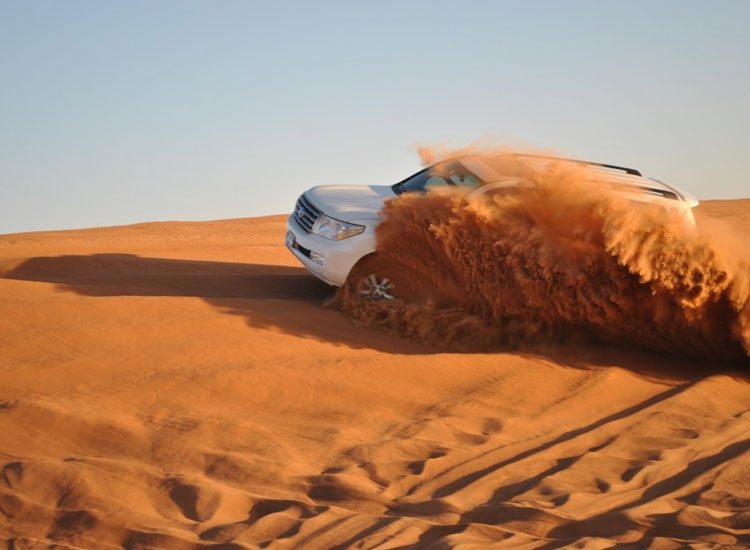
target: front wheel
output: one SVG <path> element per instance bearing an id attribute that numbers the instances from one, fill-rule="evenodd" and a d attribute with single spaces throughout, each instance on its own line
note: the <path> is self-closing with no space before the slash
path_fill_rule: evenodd
<path id="1" fill-rule="evenodd" d="M 360 277 L 357 284 L 356 293 L 360 299 L 374 301 L 382 301 L 395 299 L 395 294 L 396 288 L 394 283 L 387 277 L 374 273 Z"/>
<path id="2" fill-rule="evenodd" d="M 357 301 L 379 302 L 406 299 L 413 296 L 413 282 L 407 271 L 402 267 L 394 263 L 384 260 L 379 254 L 375 253 L 361 259 L 354 267 L 350 273 L 345 284 L 345 292 L 348 297 Z"/>

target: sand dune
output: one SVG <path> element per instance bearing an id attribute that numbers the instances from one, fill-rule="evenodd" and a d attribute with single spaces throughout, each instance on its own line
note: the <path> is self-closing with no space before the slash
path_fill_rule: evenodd
<path id="1" fill-rule="evenodd" d="M 307 274 L 282 247 L 284 216 L 197 223 L 179 222 L 0 236 L 0 539 L 6 548 L 248 549 L 563 548 L 750 548 L 750 387 L 745 369 L 718 364 L 687 362 L 641 351 L 589 346 L 526 348 L 514 352 L 452 353 L 357 325 L 348 317 L 321 305 L 331 290 Z M 698 209 L 750 234 L 750 201 L 709 201 Z"/>

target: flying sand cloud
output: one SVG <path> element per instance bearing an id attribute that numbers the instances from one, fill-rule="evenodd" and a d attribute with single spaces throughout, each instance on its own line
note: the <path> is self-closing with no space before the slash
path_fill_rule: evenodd
<path id="1" fill-rule="evenodd" d="M 384 220 L 377 229 L 378 264 L 411 299 L 388 302 L 361 302 L 352 283 L 340 290 L 335 303 L 345 312 L 368 325 L 382 327 L 402 335 L 453 349 L 476 350 L 544 342 L 603 341 L 617 345 L 643 347 L 676 355 L 715 360 L 745 360 L 750 354 L 750 259 L 728 229 L 710 220 L 701 220 L 696 229 L 662 205 L 632 202 L 605 185 L 591 185 L 589 170 L 553 162 L 542 172 L 513 174 L 534 185 L 478 197 L 458 188 L 440 188 L 425 194 L 405 194 L 388 202 L 383 209 Z M 466 154 L 467 150 L 439 151 L 423 148 L 419 151 L 426 163 Z M 470 154 L 493 155 L 498 152 L 470 150 Z"/>

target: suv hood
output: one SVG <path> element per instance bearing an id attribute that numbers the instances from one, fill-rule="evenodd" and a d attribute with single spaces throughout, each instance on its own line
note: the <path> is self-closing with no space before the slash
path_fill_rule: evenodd
<path id="1" fill-rule="evenodd" d="M 314 187 L 305 192 L 305 196 L 319 209 L 325 214 L 343 221 L 378 219 L 378 215 L 385 200 L 397 196 L 389 185 L 374 185 L 370 186 L 358 185 L 332 185 Z"/>

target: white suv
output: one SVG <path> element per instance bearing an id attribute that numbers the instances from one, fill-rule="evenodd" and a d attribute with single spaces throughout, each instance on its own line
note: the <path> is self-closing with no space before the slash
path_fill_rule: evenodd
<path id="1" fill-rule="evenodd" d="M 313 274 L 330 285 L 342 287 L 355 266 L 364 258 L 368 258 L 376 251 L 375 228 L 381 220 L 380 214 L 384 201 L 404 193 L 421 192 L 440 186 L 460 186 L 470 188 L 470 193 L 486 193 L 491 190 L 521 185 L 522 180 L 529 181 L 522 175 L 541 169 L 553 163 L 570 163 L 583 166 L 592 171 L 631 200 L 662 203 L 691 225 L 696 224 L 691 209 L 699 204 L 697 199 L 685 192 L 655 180 L 646 178 L 637 170 L 611 165 L 525 154 L 491 156 L 465 156 L 444 161 L 424 169 L 394 185 L 342 185 L 313 187 L 300 196 L 287 222 L 286 245 L 293 254 Z M 390 299 L 394 297 L 392 284 L 388 280 L 372 274 L 365 274 L 362 282 L 358 282 L 362 295 L 370 299 Z M 517 175 L 509 178 L 508 173 Z"/>

